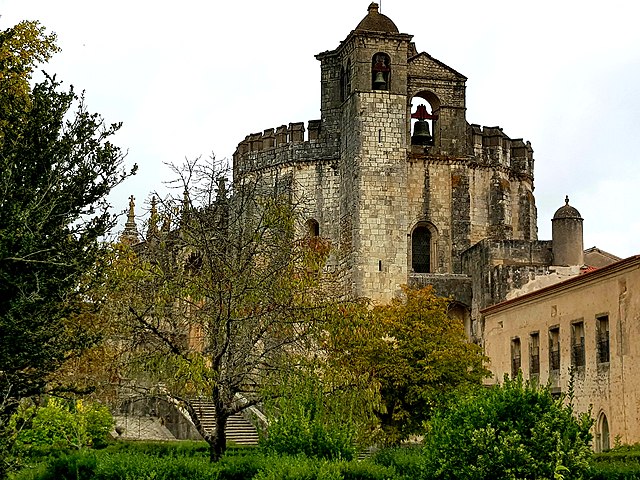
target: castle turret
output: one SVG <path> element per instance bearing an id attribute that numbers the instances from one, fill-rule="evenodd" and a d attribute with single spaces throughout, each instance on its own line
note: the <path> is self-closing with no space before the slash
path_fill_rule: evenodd
<path id="1" fill-rule="evenodd" d="M 568 195 L 565 199 L 565 205 L 560 208 L 556 211 L 552 220 L 552 238 L 553 264 L 570 266 L 577 265 L 583 265 L 584 261 L 583 230 L 583 219 L 577 209 L 569 205 Z"/>

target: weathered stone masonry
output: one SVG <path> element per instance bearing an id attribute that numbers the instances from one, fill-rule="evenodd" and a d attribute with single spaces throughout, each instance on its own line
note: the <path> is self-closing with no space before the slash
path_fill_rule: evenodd
<path id="1" fill-rule="evenodd" d="M 345 286 L 351 294 L 387 303 L 403 286 L 433 284 L 440 294 L 451 295 L 470 312 L 500 299 L 501 292 L 476 294 L 474 287 L 486 288 L 486 280 L 471 279 L 473 273 L 489 279 L 495 262 L 489 261 L 470 269 L 464 253 L 483 240 L 536 242 L 536 211 L 533 193 L 533 152 L 530 143 L 508 137 L 499 127 L 482 127 L 467 122 L 465 101 L 466 77 L 426 53 L 418 53 L 410 35 L 400 33 L 394 23 L 372 3 L 367 15 L 336 49 L 315 55 L 320 62 L 321 119 L 302 123 L 292 123 L 245 136 L 234 154 L 234 178 L 255 174 L 271 181 L 290 174 L 297 197 L 303 199 L 310 220 L 318 221 L 320 235 L 330 240 L 338 253 L 336 260 L 345 273 Z M 416 108 L 421 103 L 426 107 L 429 135 L 412 138 L 414 126 Z"/>

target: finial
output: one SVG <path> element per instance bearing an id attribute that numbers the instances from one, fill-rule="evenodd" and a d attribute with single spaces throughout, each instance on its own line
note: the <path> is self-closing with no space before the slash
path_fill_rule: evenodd
<path id="1" fill-rule="evenodd" d="M 121 235 L 120 240 L 122 242 L 131 245 L 139 243 L 139 238 L 136 224 L 135 219 L 135 213 L 134 209 L 135 205 L 135 199 L 132 194 L 129 198 L 129 209 L 125 226 L 124 230 Z"/>
<path id="2" fill-rule="evenodd" d="M 369 5 L 368 10 L 369 12 L 373 12 L 371 11 L 378 13 L 379 6 L 378 3 L 373 2 Z"/>
<path id="3" fill-rule="evenodd" d="M 569 205 L 569 199 L 568 195 L 566 195 L 565 200 L 565 204 L 568 205 Z"/>
<path id="4" fill-rule="evenodd" d="M 135 202 L 134 203 L 135 198 L 132 194 L 129 198 L 129 211 L 128 216 L 131 218 L 135 216 L 134 212 Z"/>

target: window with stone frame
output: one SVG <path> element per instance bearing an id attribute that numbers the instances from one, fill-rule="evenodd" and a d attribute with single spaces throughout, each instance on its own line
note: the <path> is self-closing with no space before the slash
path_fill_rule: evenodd
<path id="1" fill-rule="evenodd" d="M 549 329 L 549 367 L 551 371 L 556 371 L 560 370 L 560 331 L 559 327 L 553 327 Z"/>
<path id="2" fill-rule="evenodd" d="M 539 375 L 540 371 L 540 337 L 539 332 L 535 332 L 530 334 L 529 357 L 529 370 L 530 376 Z"/>
<path id="3" fill-rule="evenodd" d="M 597 355 L 598 363 L 608 363 L 610 360 L 610 346 L 609 323 L 608 315 L 603 315 L 596 318 L 596 329 Z"/>
<path id="4" fill-rule="evenodd" d="M 411 260 L 412 271 L 416 273 L 429 273 L 431 270 L 431 233 L 428 227 L 424 225 L 419 225 L 414 228 L 411 237 Z"/>
<path id="5" fill-rule="evenodd" d="M 512 378 L 516 378 L 521 368 L 521 342 L 519 337 L 516 337 L 511 340 L 511 374 Z"/>
<path id="6" fill-rule="evenodd" d="M 585 367 L 585 345 L 584 322 L 582 321 L 572 323 L 571 345 L 572 351 L 571 360 L 574 367 Z"/>
<path id="7" fill-rule="evenodd" d="M 381 52 L 375 54 L 372 59 L 372 90 L 390 90 L 391 72 L 391 64 L 389 55 Z"/>

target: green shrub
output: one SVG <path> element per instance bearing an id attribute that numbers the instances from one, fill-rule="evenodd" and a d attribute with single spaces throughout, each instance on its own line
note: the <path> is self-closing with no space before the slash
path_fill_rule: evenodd
<path id="1" fill-rule="evenodd" d="M 39 480 L 45 478 L 49 465 L 45 463 L 38 463 L 38 464 L 31 466 L 26 467 L 14 474 L 9 476 L 12 480 Z"/>
<path id="2" fill-rule="evenodd" d="M 589 444 L 591 439 L 590 428 L 593 421 L 585 414 L 576 416 L 566 398 L 555 399 L 548 388 L 538 388 L 523 382 L 521 377 L 513 381 L 506 379 L 504 384 L 485 390 L 474 397 L 465 398 L 449 410 L 437 413 L 430 423 L 430 429 L 425 439 L 425 478 L 442 479 L 547 478 L 579 479 L 588 471 L 588 461 L 592 454 Z"/>
<path id="3" fill-rule="evenodd" d="M 40 467 L 36 470 L 24 470 L 15 480 L 101 480 L 124 479 L 185 480 L 210 480 L 219 478 L 217 473 L 219 465 L 210 463 L 207 458 L 171 457 L 155 457 L 138 453 L 111 453 L 103 451 L 96 452 L 90 451 L 82 451 L 52 459 L 45 468 Z"/>
<path id="4" fill-rule="evenodd" d="M 343 480 L 340 470 L 340 464 L 337 462 L 329 462 L 325 460 L 315 459 L 305 457 L 280 456 L 276 457 L 270 457 L 264 469 L 259 472 L 254 476 L 253 480 Z"/>
<path id="5" fill-rule="evenodd" d="M 94 480 L 129 479 L 180 480 L 206 480 L 217 479 L 218 465 L 210 463 L 208 459 L 188 457 L 165 457 L 159 458 L 141 454 L 112 454 L 102 456 L 99 460 L 95 472 Z"/>
<path id="6" fill-rule="evenodd" d="M 392 447 L 379 450 L 373 454 L 371 461 L 377 464 L 388 467 L 393 468 L 398 474 L 410 479 L 419 478 L 422 476 L 424 457 L 421 444 L 412 446 Z"/>
<path id="7" fill-rule="evenodd" d="M 585 477 L 585 480 L 640 480 L 640 464 L 634 461 L 630 463 L 618 462 L 598 462 L 591 465 L 589 472 Z"/>
<path id="8" fill-rule="evenodd" d="M 98 463 L 95 452 L 87 450 L 71 454 L 54 457 L 49 458 L 47 463 L 38 465 L 35 469 L 29 468 L 25 469 L 15 476 L 16 480 L 78 480 L 93 479 L 96 469 Z"/>
<path id="9" fill-rule="evenodd" d="M 49 458 L 46 463 L 41 464 L 36 468 L 24 469 L 14 480 L 77 480 L 92 479 L 96 480 L 125 479 L 186 480 L 244 480 L 253 478 L 266 464 L 263 457 L 254 449 L 255 455 L 226 457 L 216 464 L 210 463 L 207 452 L 197 455 L 198 448 L 174 449 L 178 452 L 171 452 L 172 447 L 180 446 L 178 442 L 168 442 L 164 447 L 159 443 L 145 442 L 144 447 L 152 454 L 138 451 L 143 445 L 135 444 L 125 449 L 124 444 L 97 451 L 86 450 Z M 186 442 L 192 447 L 196 446 L 196 442 Z"/>
<path id="10" fill-rule="evenodd" d="M 183 457 L 197 457 L 208 458 L 209 452 L 209 448 L 207 443 L 203 441 L 118 441 L 109 445 L 107 449 L 110 453 L 135 454 L 142 454 L 154 457 L 168 457 L 172 458 Z"/>
<path id="11" fill-rule="evenodd" d="M 584 478 L 588 480 L 602 480 L 606 479 L 619 480 L 640 480 L 640 445 L 637 444 L 633 445 L 625 445 L 619 446 L 607 452 L 595 454 L 592 459 L 590 473 Z"/>
<path id="12" fill-rule="evenodd" d="M 377 464 L 372 461 L 367 460 L 363 461 L 357 461 L 343 462 L 341 466 L 341 472 L 343 480 L 400 480 L 405 478 L 409 479 L 413 477 L 403 477 L 391 466 L 385 466 L 381 464 Z"/>
<path id="13" fill-rule="evenodd" d="M 63 451 L 88 447 L 101 447 L 106 445 L 109 433 L 113 425 L 113 419 L 107 407 L 96 403 L 86 403 L 80 400 L 68 401 L 56 398 L 48 398 L 43 406 L 23 405 L 11 420 L 12 427 L 18 432 L 15 447 L 17 451 L 31 456 L 40 455 L 46 455 L 53 451 Z"/>
<path id="14" fill-rule="evenodd" d="M 328 459 L 342 459 L 351 460 L 357 452 L 356 441 L 356 431 L 349 421 L 328 411 L 327 400 L 320 384 L 312 379 L 307 379 L 296 384 L 296 389 L 286 392 L 271 405 L 267 405 L 267 412 L 271 417 L 268 432 L 261 438 L 260 445 L 267 454 L 288 455 L 304 455 L 311 458 Z"/>
<path id="15" fill-rule="evenodd" d="M 192 441 L 177 440 L 173 441 L 116 441 L 109 444 L 107 450 L 112 453 L 139 453 L 156 457 L 196 457 L 209 458 L 209 445 L 203 441 Z M 227 448 L 224 458 L 240 456 L 252 456 L 258 451 L 257 447 L 253 445 L 232 445 Z"/>
<path id="16" fill-rule="evenodd" d="M 617 446 L 609 451 L 595 454 L 592 461 L 598 463 L 601 462 L 622 462 L 626 463 L 633 462 L 640 462 L 640 444 L 635 444 L 631 445 L 625 445 Z"/>

